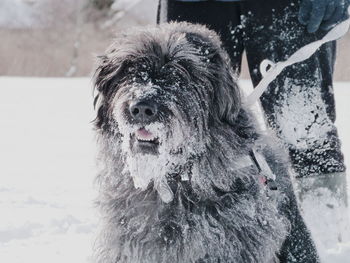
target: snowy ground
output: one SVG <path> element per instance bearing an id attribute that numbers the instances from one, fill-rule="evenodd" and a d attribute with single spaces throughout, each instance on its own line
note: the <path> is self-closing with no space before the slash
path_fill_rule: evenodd
<path id="1" fill-rule="evenodd" d="M 96 193 L 92 186 L 95 173 L 94 160 L 95 155 L 94 138 L 91 122 L 94 117 L 92 105 L 92 90 L 90 80 L 86 78 L 76 79 L 0 78 L 0 183 L 0 261 L 8 263 L 21 263 L 25 262 L 46 263 L 64 262 L 81 263 L 91 262 L 91 249 L 97 224 L 97 216 L 92 203 Z M 348 164 L 350 168 L 350 125 L 348 111 L 348 101 L 350 97 L 350 83 L 336 83 L 336 95 L 338 115 L 338 126 Z M 349 262 L 350 254 L 349 243 L 322 252 L 324 262 L 337 263 Z M 244 81 L 242 87 L 247 88 L 250 82 Z"/>

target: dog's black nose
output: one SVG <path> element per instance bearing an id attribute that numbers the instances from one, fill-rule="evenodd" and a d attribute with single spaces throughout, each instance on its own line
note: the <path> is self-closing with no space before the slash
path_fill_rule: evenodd
<path id="1" fill-rule="evenodd" d="M 139 101 L 141 102 L 132 103 L 129 108 L 130 113 L 133 118 L 138 121 L 145 122 L 149 122 L 155 119 L 157 115 L 158 111 L 158 107 L 156 103 L 151 101 Z"/>

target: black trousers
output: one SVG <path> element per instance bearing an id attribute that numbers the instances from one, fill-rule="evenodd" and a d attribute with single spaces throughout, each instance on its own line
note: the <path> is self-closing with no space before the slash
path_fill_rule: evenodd
<path id="1" fill-rule="evenodd" d="M 267 124 L 275 130 L 278 136 L 288 149 L 297 176 L 309 176 L 324 173 L 340 172 L 345 170 L 343 156 L 341 152 L 337 130 L 334 124 L 336 118 L 332 79 L 335 59 L 336 43 L 332 42 L 324 45 L 309 60 L 287 67 L 271 84 L 261 98 L 261 104 L 265 114 Z M 179 2 L 172 0 L 168 0 L 166 8 L 160 12 L 165 12 L 166 21 L 185 21 L 196 23 L 205 24 L 220 35 L 224 46 L 229 54 L 234 68 L 239 72 L 241 67 L 242 53 L 246 51 L 250 74 L 254 87 L 258 84 L 262 77 L 259 71 L 259 66 L 262 60 L 267 59 L 276 62 L 285 60 L 299 48 L 322 37 L 326 32 L 320 30 L 313 34 L 308 33 L 303 25 L 298 22 L 299 0 L 275 0 L 231 2 Z"/>

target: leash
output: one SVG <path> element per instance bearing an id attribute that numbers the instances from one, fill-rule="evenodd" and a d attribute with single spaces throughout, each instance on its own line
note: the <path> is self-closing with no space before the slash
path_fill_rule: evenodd
<path id="1" fill-rule="evenodd" d="M 298 50 L 293 54 L 286 60 L 275 64 L 271 61 L 267 59 L 263 60 L 260 65 L 260 71 L 263 77 L 252 93 L 245 99 L 244 104 L 248 106 L 252 106 L 260 97 L 265 91 L 270 83 L 275 80 L 277 76 L 281 73 L 283 69 L 289 66 L 294 64 L 305 60 L 312 56 L 322 45 L 328 42 L 336 40 L 340 38 L 346 34 L 349 29 L 350 23 L 350 18 L 342 22 L 337 25 L 331 30 L 320 40 L 311 43 L 306 45 Z M 348 10 L 350 14 L 350 7 Z"/>

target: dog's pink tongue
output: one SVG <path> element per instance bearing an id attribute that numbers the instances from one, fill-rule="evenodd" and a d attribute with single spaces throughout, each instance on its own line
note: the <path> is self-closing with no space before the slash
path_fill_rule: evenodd
<path id="1" fill-rule="evenodd" d="M 154 137 L 152 133 L 148 131 L 144 128 L 142 128 L 138 130 L 137 129 L 136 134 L 139 139 L 146 140 L 150 140 L 154 139 Z"/>

